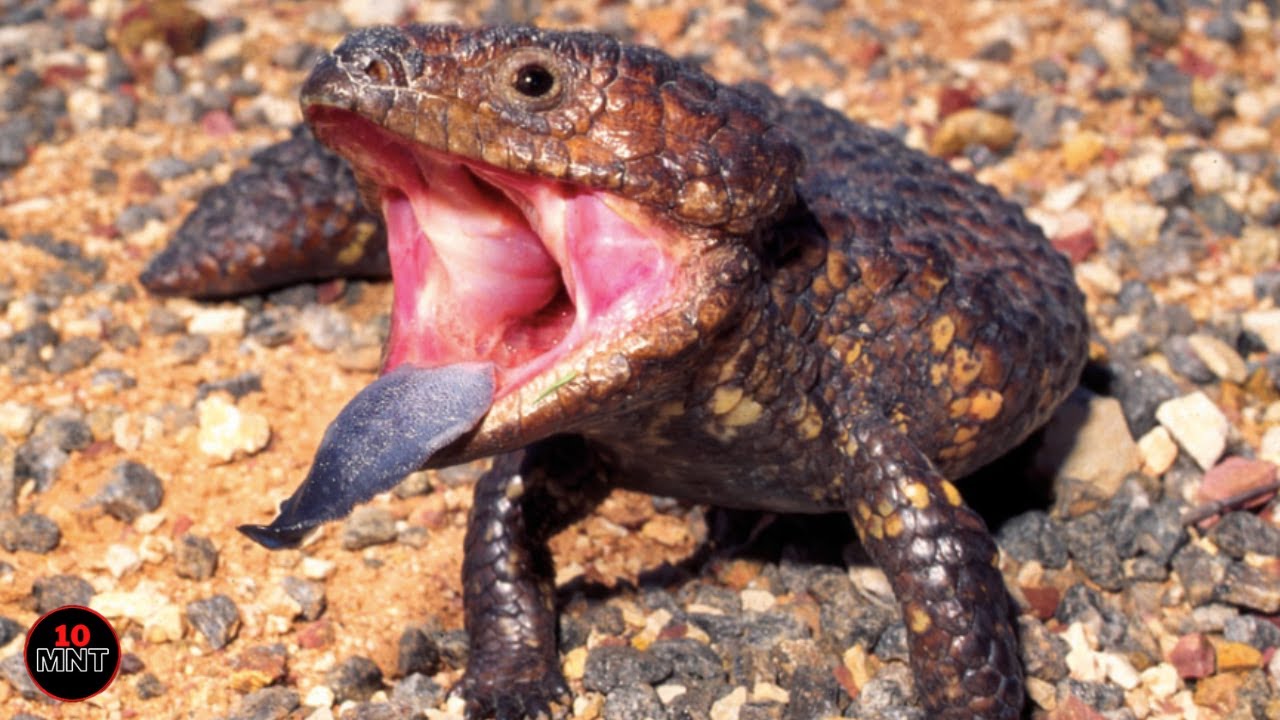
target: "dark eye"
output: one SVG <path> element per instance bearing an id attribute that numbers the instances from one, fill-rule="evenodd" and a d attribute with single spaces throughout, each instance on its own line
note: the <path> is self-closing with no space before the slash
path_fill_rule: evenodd
<path id="1" fill-rule="evenodd" d="M 555 76 L 543 65 L 532 63 L 519 67 L 515 74 L 513 85 L 516 91 L 530 98 L 537 98 L 542 97 L 551 92 L 555 85 Z"/>

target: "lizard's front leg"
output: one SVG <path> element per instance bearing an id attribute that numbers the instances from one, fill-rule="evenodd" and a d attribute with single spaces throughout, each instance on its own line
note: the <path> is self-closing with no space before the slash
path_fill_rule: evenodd
<path id="1" fill-rule="evenodd" d="M 1018 718 L 1023 704 L 1023 682 L 1007 592 L 996 564 L 997 549 L 981 518 L 964 504 L 955 487 L 940 475 L 926 456 L 901 432 L 886 423 L 869 424 L 855 431 L 859 444 L 854 463 L 856 468 L 847 501 L 856 528 L 871 557 L 886 572 L 901 607 L 908 633 L 910 658 L 918 692 L 931 717 L 957 720 Z"/>
<path id="2" fill-rule="evenodd" d="M 568 692 L 558 661 L 552 561 L 546 543 L 550 536 L 594 507 L 607 491 L 604 466 L 586 441 L 573 435 L 546 439 L 526 449 L 499 457 L 477 483 L 465 541 L 463 571 L 465 626 L 469 636 L 469 658 L 460 689 L 467 702 L 469 718 L 523 719 L 552 714 L 551 702 L 566 704 Z"/>

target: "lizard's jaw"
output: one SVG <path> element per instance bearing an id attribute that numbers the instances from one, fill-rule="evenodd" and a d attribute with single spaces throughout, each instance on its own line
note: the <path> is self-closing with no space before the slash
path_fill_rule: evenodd
<path id="1" fill-rule="evenodd" d="M 474 361 L 493 362 L 497 381 L 495 400 L 532 388 L 534 398 L 585 371 L 588 355 L 620 343 L 647 320 L 668 310 L 678 290 L 679 243 L 663 243 L 666 231 L 634 203 L 606 193 L 512 172 L 413 145 L 350 112 L 334 108 L 313 108 L 309 118 L 318 135 L 351 162 L 385 217 L 395 290 L 391 329 L 383 371 L 405 364 L 429 368 Z"/>

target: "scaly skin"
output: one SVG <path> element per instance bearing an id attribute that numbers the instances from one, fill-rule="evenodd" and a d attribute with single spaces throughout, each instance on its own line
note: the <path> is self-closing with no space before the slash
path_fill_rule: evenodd
<path id="1" fill-rule="evenodd" d="M 565 694 L 556 656 L 548 533 L 587 510 L 602 487 L 617 486 L 716 504 L 790 512 L 848 511 L 871 557 L 886 571 L 903 610 L 918 693 L 931 718 L 1015 718 L 1024 704 L 1021 668 L 994 542 L 950 482 L 1010 449 L 1044 421 L 1076 382 L 1085 357 L 1085 317 L 1069 265 L 1015 206 L 975 180 L 814 102 L 782 100 L 757 86 L 728 87 L 651 49 L 625 46 L 601 35 L 426 26 L 356 32 L 314 71 L 304 90 L 303 107 L 318 137 L 354 163 L 367 198 L 377 199 L 358 137 L 345 131 L 355 115 L 405 143 L 545 179 L 611 191 L 635 202 L 680 265 L 672 302 L 641 317 L 625 336 L 592 344 L 497 401 L 477 430 L 431 460 L 433 466 L 502 453 L 477 486 L 464 563 L 466 618 L 473 651 L 462 686 L 472 716 L 525 717 L 547 711 Z M 508 84 L 513 70 L 534 61 L 560 82 L 551 97 L 525 98 Z"/>

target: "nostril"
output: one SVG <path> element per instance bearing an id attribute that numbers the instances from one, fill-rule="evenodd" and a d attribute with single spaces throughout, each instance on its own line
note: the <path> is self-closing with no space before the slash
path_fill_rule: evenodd
<path id="1" fill-rule="evenodd" d="M 367 62 L 363 68 L 363 71 L 366 76 L 378 83 L 387 83 L 392 77 L 392 73 L 385 61 L 378 59 L 372 59 Z"/>

